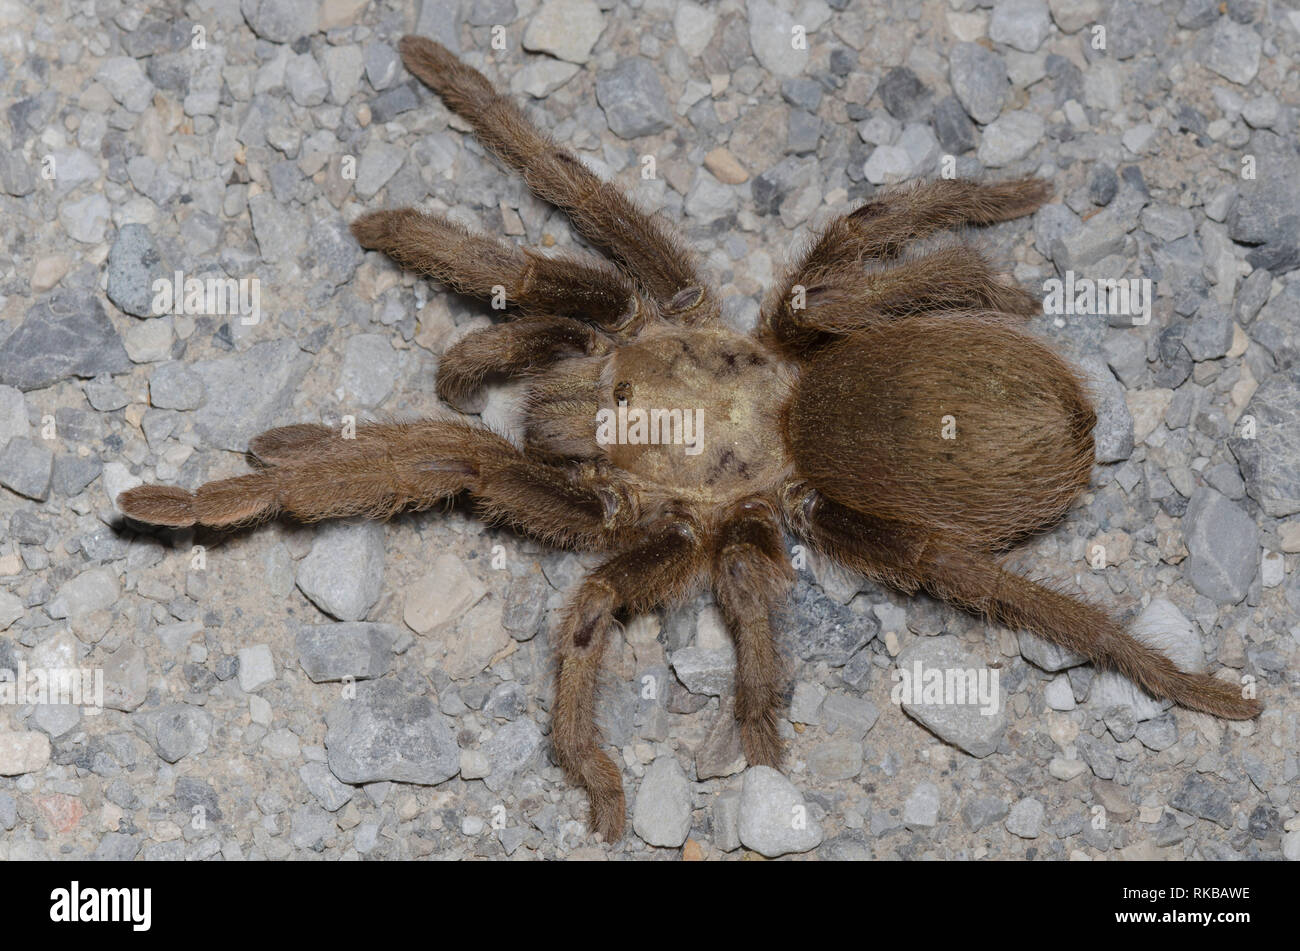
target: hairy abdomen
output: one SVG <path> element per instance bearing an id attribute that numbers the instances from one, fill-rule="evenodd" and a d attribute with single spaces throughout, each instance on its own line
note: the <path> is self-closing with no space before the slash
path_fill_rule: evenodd
<path id="1" fill-rule="evenodd" d="M 1077 374 L 1043 343 L 995 318 L 913 317 L 857 333 L 822 353 L 805 369 L 788 419 L 787 438 L 800 475 L 825 495 L 849 507 L 884 518 L 931 526 L 986 548 L 998 548 L 1053 523 L 1088 484 L 1094 453 L 1091 431 L 1096 419 Z"/>

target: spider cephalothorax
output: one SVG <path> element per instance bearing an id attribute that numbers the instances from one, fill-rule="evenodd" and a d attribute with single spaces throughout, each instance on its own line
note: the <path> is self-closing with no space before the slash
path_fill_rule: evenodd
<path id="1" fill-rule="evenodd" d="M 978 252 L 962 242 L 934 243 L 941 231 L 1014 219 L 1034 211 L 1050 192 L 1037 178 L 987 184 L 947 179 L 886 194 L 831 222 L 765 304 L 756 335 L 739 335 L 720 320 L 718 300 L 672 232 L 538 131 L 483 76 L 428 39 L 407 36 L 400 45 L 405 63 L 542 197 L 568 212 L 581 234 L 610 252 L 618 266 L 590 256 L 541 256 L 409 209 L 368 213 L 352 225 L 359 241 L 462 292 L 487 297 L 503 286 L 517 319 L 471 334 L 446 351 L 439 368 L 438 393 L 456 406 L 492 374 L 530 377 L 523 449 L 479 425 L 448 419 L 360 426 L 351 440 L 320 424 L 291 425 L 257 436 L 250 448 L 261 469 L 189 490 L 153 485 L 132 489 L 119 499 L 128 516 L 162 526 L 229 526 L 284 514 L 305 521 L 356 515 L 383 517 L 468 492 L 486 514 L 557 544 L 612 553 L 578 587 L 552 635 L 559 657 L 551 736 L 558 759 L 590 795 L 593 827 L 612 841 L 623 833 L 625 805 L 619 769 L 602 748 L 594 707 L 600 658 L 617 616 L 648 611 L 708 584 L 736 643 L 736 717 L 749 763 L 779 765 L 782 749 L 777 726 L 785 686 L 770 622 L 793 581 L 782 530 L 851 568 L 909 594 L 923 590 L 1011 627 L 1027 629 L 1122 673 L 1156 695 L 1227 718 L 1253 717 L 1259 706 L 1231 683 L 1180 670 L 1096 607 L 1002 569 L 996 553 L 1055 522 L 1090 480 L 1094 415 L 1075 371 L 1018 324 L 1038 307 L 1031 295 L 998 280 Z"/>

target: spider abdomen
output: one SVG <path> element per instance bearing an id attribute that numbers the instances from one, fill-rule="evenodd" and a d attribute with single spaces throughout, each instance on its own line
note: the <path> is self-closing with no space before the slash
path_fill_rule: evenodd
<path id="1" fill-rule="evenodd" d="M 828 497 L 861 512 L 906 523 L 931 525 L 985 548 L 998 548 L 1053 523 L 1088 484 L 1095 451 L 1091 431 L 1096 419 L 1076 372 L 1043 343 L 997 319 L 938 315 L 888 323 L 853 334 L 819 355 L 804 370 L 790 413 L 787 436 L 799 475 Z"/>

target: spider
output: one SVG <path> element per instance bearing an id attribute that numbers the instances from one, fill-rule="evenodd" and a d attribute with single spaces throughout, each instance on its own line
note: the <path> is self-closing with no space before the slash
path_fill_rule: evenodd
<path id="1" fill-rule="evenodd" d="M 551 736 L 558 763 L 589 795 L 591 828 L 612 843 L 622 837 L 626 811 L 620 771 L 606 751 L 595 718 L 599 663 L 619 619 L 684 598 L 708 583 L 735 645 L 735 713 L 747 762 L 780 767 L 784 677 L 772 622 L 795 580 L 783 543 L 785 531 L 838 563 L 908 595 L 923 591 L 1011 628 L 1028 630 L 1124 675 L 1155 696 L 1226 718 L 1252 718 L 1261 707 L 1228 682 L 1181 670 L 1101 609 L 1001 567 L 999 553 L 1059 520 L 1090 480 L 1095 416 L 1077 371 L 1019 324 L 1040 307 L 1029 293 L 999 281 L 981 254 L 962 240 L 930 241 L 963 226 L 996 224 L 1034 212 L 1051 194 L 1041 178 L 988 182 L 943 179 L 882 194 L 829 223 L 764 302 L 756 332 L 742 336 L 722 321 L 719 299 L 675 233 L 539 130 L 480 73 L 427 37 L 406 36 L 399 45 L 404 63 L 542 198 L 566 211 L 581 235 L 613 256 L 540 255 L 408 208 L 365 213 L 351 225 L 358 242 L 463 293 L 487 298 L 504 288 L 515 319 L 465 336 L 440 359 L 436 392 L 448 405 L 461 406 L 490 375 L 528 378 L 523 450 L 487 428 L 451 417 L 360 425 L 349 440 L 325 425 L 301 424 L 270 430 L 250 442 L 257 471 L 197 488 L 140 485 L 119 497 L 125 515 L 160 526 L 235 526 L 283 514 L 302 521 L 351 516 L 386 517 L 469 493 L 485 515 L 559 546 L 610 553 L 576 588 L 552 634 L 558 658 Z M 637 410 L 671 429 L 678 409 L 700 418 L 694 447 L 617 426 L 619 438 L 598 438 L 597 419 Z"/>

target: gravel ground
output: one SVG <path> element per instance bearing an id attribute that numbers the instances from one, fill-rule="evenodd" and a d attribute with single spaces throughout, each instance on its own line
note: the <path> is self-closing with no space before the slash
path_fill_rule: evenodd
<path id="1" fill-rule="evenodd" d="M 598 0 L 196 0 L 186 3 L 0 1 L 0 317 L 0 669 L 83 667 L 102 671 L 105 709 L 11 700 L 0 708 L 0 858 L 710 858 L 1300 858 L 1296 674 L 1300 632 L 1300 291 L 1299 14 L 1293 2 L 1041 0 L 914 2 L 724 0 L 706 5 Z M 550 129 L 595 168 L 682 224 L 722 286 L 728 322 L 751 328 L 762 292 L 809 229 L 889 183 L 944 174 L 1043 174 L 1057 186 L 1056 202 L 982 238 L 1027 287 L 1058 277 L 1152 279 L 1150 315 L 1044 314 L 1031 323 L 1087 368 L 1100 405 L 1094 486 L 1059 528 L 1015 553 L 1013 563 L 1123 610 L 1184 663 L 1252 679 L 1267 711 L 1257 722 L 1227 723 L 1163 705 L 1039 642 L 921 599 L 906 600 L 808 557 L 781 639 L 792 673 L 787 770 L 745 769 L 730 718 L 728 640 L 709 598 L 631 621 L 609 657 L 602 718 L 621 759 L 634 822 L 612 848 L 585 833 L 585 802 L 551 760 L 551 620 L 592 557 L 557 553 L 453 511 L 312 528 L 278 525 L 231 535 L 139 534 L 122 526 L 111 499 L 141 480 L 195 485 L 242 471 L 248 437 L 276 423 L 428 413 L 439 353 L 491 313 L 354 246 L 345 224 L 364 209 L 415 204 L 536 246 L 575 244 L 564 218 L 528 195 L 400 65 L 393 47 L 411 29 L 441 39 L 537 109 Z M 915 663 L 998 672 L 1001 709 L 896 707 L 892 671 Z M 174 275 L 258 282 L 257 314 L 195 302 L 158 314 L 151 282 Z M 482 420 L 510 431 L 516 390 L 498 387 L 482 405 Z"/>

